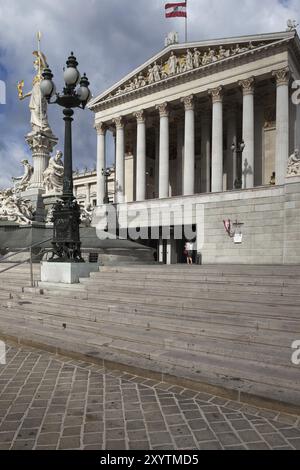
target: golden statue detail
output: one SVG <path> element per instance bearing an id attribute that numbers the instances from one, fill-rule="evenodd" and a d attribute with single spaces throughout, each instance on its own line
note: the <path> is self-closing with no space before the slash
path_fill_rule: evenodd
<path id="1" fill-rule="evenodd" d="M 33 64 L 36 74 L 33 80 L 33 87 L 31 91 L 25 94 L 23 92 L 24 84 L 24 80 L 18 82 L 17 87 L 19 100 L 23 100 L 30 96 L 29 106 L 31 114 L 31 121 L 32 131 L 34 132 L 38 131 L 51 132 L 51 130 L 48 122 L 47 107 L 47 101 L 42 95 L 40 88 L 40 83 L 42 79 L 42 71 L 46 68 L 47 64 L 47 60 L 44 54 L 40 51 L 40 47 L 41 33 L 37 33 L 38 45 L 38 50 L 33 52 L 35 59 Z"/>

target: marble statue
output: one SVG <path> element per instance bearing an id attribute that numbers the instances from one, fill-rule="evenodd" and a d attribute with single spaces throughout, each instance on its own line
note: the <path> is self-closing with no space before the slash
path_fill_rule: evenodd
<path id="1" fill-rule="evenodd" d="M 177 57 L 174 53 L 173 51 L 172 51 L 170 56 L 168 62 L 169 75 L 172 75 L 176 74 L 177 70 L 178 61 Z"/>
<path id="2" fill-rule="evenodd" d="M 38 51 L 34 51 L 33 54 L 36 58 L 34 62 L 34 67 L 36 74 L 33 80 L 33 87 L 31 91 L 25 94 L 23 94 L 24 81 L 20 81 L 17 86 L 18 90 L 19 99 L 23 100 L 30 96 L 29 107 L 31 114 L 31 122 L 32 132 L 40 131 L 49 132 L 51 131 L 48 121 L 47 106 L 47 101 L 42 95 L 40 88 L 40 83 L 42 79 L 42 73 L 44 69 L 47 65 L 46 57 L 42 52 Z"/>
<path id="3" fill-rule="evenodd" d="M 286 31 L 291 32 L 291 31 L 295 31 L 299 25 L 296 20 L 288 19 L 287 23 L 287 27 Z"/>
<path id="4" fill-rule="evenodd" d="M 0 192 L 0 220 L 4 220 L 21 224 L 32 224 L 33 216 L 34 218 L 33 207 L 31 201 L 25 200 L 15 194 L 12 189 L 8 189 Z"/>
<path id="5" fill-rule="evenodd" d="M 193 61 L 194 67 L 196 68 L 200 67 L 201 63 L 201 54 L 197 48 L 194 48 Z"/>
<path id="6" fill-rule="evenodd" d="M 46 190 L 46 194 L 53 193 L 62 193 L 63 183 L 64 168 L 62 160 L 62 155 L 63 155 L 61 151 L 57 151 L 55 156 L 50 158 L 49 164 L 47 169 L 43 172 L 44 180 L 44 186 Z"/>
<path id="7" fill-rule="evenodd" d="M 169 47 L 167 46 L 177 44 L 179 43 L 179 39 L 178 34 L 177 32 L 169 32 L 165 40 L 165 47 Z"/>
<path id="8" fill-rule="evenodd" d="M 160 66 L 156 63 L 158 62 L 154 62 L 153 69 L 152 68 L 154 80 L 156 82 L 161 80 L 160 70 Z"/>
<path id="9" fill-rule="evenodd" d="M 295 149 L 294 153 L 289 157 L 288 161 L 287 172 L 287 176 L 291 177 L 294 176 L 300 176 L 300 154 L 299 149 Z"/>
<path id="10" fill-rule="evenodd" d="M 151 84 L 154 82 L 154 72 L 152 67 L 150 66 L 149 65 L 148 72 L 148 83 Z"/>
<path id="11" fill-rule="evenodd" d="M 188 70 L 192 70 L 194 68 L 193 55 L 189 48 L 187 51 L 186 58 L 186 63 L 185 61 L 186 67 L 187 72 Z"/>
<path id="12" fill-rule="evenodd" d="M 32 165 L 29 164 L 28 160 L 25 159 L 21 161 L 21 163 L 24 167 L 24 173 L 22 176 L 18 177 L 12 177 L 12 179 L 15 184 L 15 191 L 17 192 L 26 190 L 30 182 L 31 178 L 33 174 L 33 169 Z"/>
<path id="13" fill-rule="evenodd" d="M 91 225 L 94 209 L 91 204 L 88 204 L 86 207 L 80 206 L 80 216 L 82 224 L 88 227 Z"/>

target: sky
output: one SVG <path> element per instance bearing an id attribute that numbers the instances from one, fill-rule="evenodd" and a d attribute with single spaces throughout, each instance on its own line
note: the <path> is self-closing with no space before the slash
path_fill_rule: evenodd
<path id="1" fill-rule="evenodd" d="M 37 48 L 36 33 L 39 29 L 43 33 L 42 49 L 54 74 L 54 79 L 58 91 L 63 88 L 62 69 L 69 54 L 73 50 L 79 64 L 80 73 L 86 72 L 91 84 L 90 87 L 95 97 L 159 51 L 164 48 L 164 40 L 167 33 L 174 30 L 179 32 L 180 42 L 184 42 L 184 18 L 164 19 L 164 0 L 82 0 L 9 0 L 0 0 L 0 80 L 4 80 L 6 87 L 6 105 L 0 103 L 0 189 L 9 186 L 11 177 L 23 174 L 20 162 L 23 158 L 30 158 L 30 153 L 23 137 L 30 131 L 30 115 L 27 100 L 20 102 L 17 96 L 16 84 L 21 78 L 25 80 L 24 92 L 31 90 L 33 74 L 33 59 L 32 52 Z M 296 19 L 300 23 L 300 0 L 188 0 L 189 30 L 189 40 L 193 41 L 214 38 L 281 31 L 285 31 L 287 19 Z M 73 128 L 73 148 L 74 168 L 94 168 L 96 161 L 96 133 L 93 127 L 94 114 L 89 110 L 76 110 Z M 64 124 L 62 118 L 62 110 L 58 105 L 49 106 L 49 122 L 54 132 L 59 138 L 57 149 L 63 149 L 63 140 Z M 112 163 L 112 152 L 109 150 L 109 163 Z"/>

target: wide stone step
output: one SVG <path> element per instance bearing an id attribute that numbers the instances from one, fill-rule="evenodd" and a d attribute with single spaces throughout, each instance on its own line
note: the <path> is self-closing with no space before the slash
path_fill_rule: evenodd
<path id="1" fill-rule="evenodd" d="M 226 291 L 222 292 L 199 290 L 196 292 L 190 292 L 187 290 L 184 294 L 179 290 L 173 291 L 162 289 L 137 289 L 133 286 L 130 288 L 119 286 L 111 287 L 110 289 L 105 286 L 94 286 L 86 285 L 89 299 L 109 299 L 113 301 L 118 301 L 134 299 L 138 302 L 142 301 L 145 303 L 152 303 L 164 305 L 172 304 L 179 305 L 182 307 L 189 306 L 190 308 L 197 307 L 198 303 L 201 299 L 217 300 L 223 302 L 227 301 L 236 302 L 250 302 L 262 304 L 268 303 L 272 304 L 298 306 L 300 309 L 300 300 L 299 296 L 276 296 L 268 294 L 238 293 L 234 293 Z"/>
<path id="2" fill-rule="evenodd" d="M 243 293 L 248 292 L 256 294 L 265 293 L 277 296 L 292 295 L 300 298 L 300 286 L 294 285 L 294 286 L 258 284 L 224 282 L 221 281 L 217 282 L 205 281 L 207 282 L 198 282 L 194 280 L 193 282 L 188 282 L 184 281 L 184 291 L 183 295 L 191 295 L 200 291 L 205 291 L 232 292 Z M 182 279 L 175 282 L 170 282 L 167 280 L 137 279 L 109 279 L 99 276 L 98 277 L 89 279 L 80 279 L 81 284 L 86 285 L 89 290 L 105 287 L 120 287 L 131 290 L 133 287 L 137 289 L 139 288 L 146 289 L 157 289 L 158 291 L 181 292 L 183 287 L 182 283 Z"/>
<path id="3" fill-rule="evenodd" d="M 197 314 L 194 312 L 189 312 L 180 309 L 176 312 L 174 308 L 167 311 L 162 311 L 161 307 L 154 309 L 137 306 L 132 307 L 125 304 L 109 304 L 111 303 L 93 304 L 90 302 L 83 302 L 78 300 L 58 299 L 56 297 L 44 298 L 42 303 L 38 298 L 23 295 L 20 299 L 6 301 L 6 305 L 11 309 L 22 309 L 26 310 L 29 308 L 31 312 L 38 312 L 42 314 L 47 314 L 56 315 L 63 311 L 63 317 L 80 318 L 83 320 L 95 322 L 106 320 L 120 324 L 138 324 L 144 326 L 158 326 L 167 330 L 182 331 L 193 334 L 196 331 L 205 331 L 212 328 L 215 333 L 219 331 L 223 332 L 225 327 L 229 327 L 230 331 L 234 331 L 240 334 L 245 334 L 260 331 L 269 334 L 273 331 L 282 331 L 300 334 L 300 320 L 299 315 L 294 319 L 273 316 L 269 318 L 265 318 L 263 312 L 256 316 L 245 314 L 244 315 L 227 313 L 218 314 L 201 311 Z M 170 316 L 173 321 L 170 323 Z"/>
<path id="4" fill-rule="evenodd" d="M 0 326 L 0 330 L 2 334 L 17 336 L 21 338 L 49 345 L 54 345 L 60 350 L 84 353 L 87 357 L 117 362 L 130 367 L 138 367 L 150 370 L 157 371 L 190 380 L 197 378 L 197 381 L 216 386 L 229 388 L 240 396 L 241 392 L 248 393 L 279 401 L 286 402 L 298 406 L 300 405 L 299 382 L 295 381 L 295 369 L 282 367 L 277 365 L 261 365 L 249 360 L 245 361 L 241 359 L 222 357 L 209 354 L 187 352 L 176 350 L 160 351 L 155 348 L 147 348 L 142 344 L 118 340 L 110 342 L 106 337 L 93 336 L 82 332 L 77 335 L 73 334 L 71 339 L 68 331 L 59 331 L 55 328 L 47 327 L 47 329 L 33 329 L 32 325 L 16 322 L 13 329 L 10 322 L 6 323 L 2 320 Z"/>
<path id="5" fill-rule="evenodd" d="M 265 275 L 286 276 L 294 276 L 292 275 L 300 276 L 300 266 L 266 265 L 257 266 L 253 265 L 206 265 L 198 266 L 200 265 L 188 266 L 183 264 L 181 265 L 164 265 L 124 266 L 120 267 L 112 266 L 104 266 L 100 267 L 100 272 L 132 272 L 147 273 L 152 272 L 173 273 L 180 272 L 208 274 L 226 275 L 230 274 L 241 275 L 267 276 Z"/>
<path id="6" fill-rule="evenodd" d="M 292 276 L 272 276 L 230 275 L 225 274 L 220 276 L 216 275 L 209 275 L 185 272 L 184 275 L 184 282 L 188 285 L 206 282 L 215 283 L 233 283 L 255 285 L 272 285 L 284 287 L 285 286 L 296 286 L 300 285 L 300 277 Z M 131 280 L 144 282 L 149 280 L 158 282 L 163 281 L 171 284 L 182 283 L 182 272 L 178 272 L 177 274 L 171 273 L 154 272 L 146 273 L 130 273 L 130 277 L 126 272 L 105 272 L 101 272 L 91 273 L 90 278 L 92 280 L 99 280 L 99 282 L 104 279 L 114 282 L 117 280 Z M 87 279 L 83 279 L 83 282 L 87 283 Z"/>
<path id="7" fill-rule="evenodd" d="M 44 325 L 55 325 L 61 328 L 63 324 L 68 330 L 73 329 L 77 331 L 88 331 L 117 339 L 128 339 L 147 344 L 155 344 L 163 347 L 175 345 L 179 349 L 198 351 L 205 351 L 210 341 L 219 345 L 220 355 L 228 355 L 228 345 L 231 356 L 241 357 L 241 352 L 238 345 L 243 345 L 246 350 L 250 349 L 253 353 L 255 348 L 260 354 L 259 358 L 254 358 L 252 353 L 251 358 L 263 362 L 264 355 L 269 356 L 271 363 L 284 361 L 285 366 L 289 364 L 291 353 L 291 345 L 295 338 L 295 333 L 258 330 L 250 332 L 246 329 L 234 331 L 228 326 L 219 331 L 210 327 L 203 329 L 195 327 L 193 331 L 177 331 L 163 323 L 144 324 L 125 322 L 120 324 L 117 319 L 107 317 L 98 318 L 97 322 L 75 317 L 67 316 L 62 313 L 37 312 L 35 313 L 28 309 L 31 305 L 25 305 L 22 310 L 15 308 L 1 312 L 2 317 L 13 318 L 18 318 Z M 245 359 L 249 357 L 247 352 Z M 237 350 L 233 349 L 237 345 Z"/>

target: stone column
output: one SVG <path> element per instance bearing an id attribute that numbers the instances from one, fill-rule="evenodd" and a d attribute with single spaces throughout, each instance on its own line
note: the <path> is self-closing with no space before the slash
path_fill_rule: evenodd
<path id="1" fill-rule="evenodd" d="M 183 159 L 184 147 L 184 135 L 183 120 L 178 117 L 176 121 L 177 127 L 177 195 L 182 195 L 183 193 L 183 165 L 184 157 Z"/>
<path id="2" fill-rule="evenodd" d="M 227 116 L 227 189 L 234 189 L 234 184 L 236 180 L 237 176 L 237 154 L 236 150 L 232 151 L 232 144 L 237 145 L 237 106 L 233 105 L 228 111 Z"/>
<path id="3" fill-rule="evenodd" d="M 44 179 L 43 172 L 47 169 L 49 162 L 50 156 L 58 140 L 53 134 L 47 134 L 40 131 L 36 131 L 35 133 L 30 133 L 25 137 L 26 141 L 31 149 L 33 162 L 34 172 L 31 179 L 29 184 L 28 189 L 44 189 Z"/>
<path id="4" fill-rule="evenodd" d="M 211 188 L 212 192 L 223 192 L 223 102 L 222 87 L 220 86 L 216 88 L 208 91 L 212 98 L 212 183 Z"/>
<path id="5" fill-rule="evenodd" d="M 88 208 L 90 204 L 90 184 L 88 183 L 86 184 L 85 185 L 86 191 L 86 195 L 85 208 Z"/>
<path id="6" fill-rule="evenodd" d="M 116 126 L 116 151 L 115 174 L 115 202 L 120 203 L 124 202 L 125 186 L 125 128 L 124 121 L 122 117 L 118 117 L 112 120 Z"/>
<path id="7" fill-rule="evenodd" d="M 211 191 L 211 138 L 210 134 L 211 122 L 210 116 L 206 113 L 204 113 L 201 118 L 201 192 L 207 193 Z"/>
<path id="8" fill-rule="evenodd" d="M 276 184 L 280 185 L 285 183 L 285 179 L 287 170 L 287 164 L 289 153 L 289 77 L 289 68 L 284 68 L 273 72 L 273 76 L 275 76 L 277 84 L 276 114 L 276 153 L 275 162 Z"/>
<path id="9" fill-rule="evenodd" d="M 184 158 L 183 181 L 183 195 L 193 195 L 195 188 L 195 125 L 194 106 L 194 102 L 193 95 L 185 97 L 180 100 L 184 103 L 185 111 L 185 125 L 184 148 Z"/>
<path id="10" fill-rule="evenodd" d="M 250 76 L 250 78 L 240 81 L 239 84 L 242 88 L 243 92 L 243 139 L 245 144 L 245 148 L 243 152 L 242 163 L 242 188 L 252 188 L 254 185 L 254 78 Z"/>
<path id="11" fill-rule="evenodd" d="M 103 170 L 105 170 L 106 166 L 105 142 L 106 138 L 106 126 L 101 122 L 95 124 L 95 128 L 97 133 L 97 205 L 101 205 L 104 203 L 105 193 L 105 178 L 103 174 Z"/>
<path id="12" fill-rule="evenodd" d="M 159 110 L 160 120 L 160 130 L 159 153 L 159 198 L 169 198 L 169 112 L 167 103 L 163 103 L 157 106 L 157 108 Z"/>
<path id="13" fill-rule="evenodd" d="M 146 198 L 146 121 L 143 109 L 134 114 L 137 120 L 137 139 L 136 162 L 136 201 L 144 201 Z"/>

